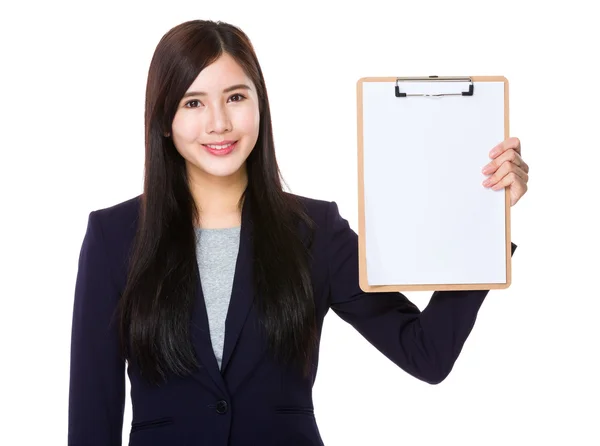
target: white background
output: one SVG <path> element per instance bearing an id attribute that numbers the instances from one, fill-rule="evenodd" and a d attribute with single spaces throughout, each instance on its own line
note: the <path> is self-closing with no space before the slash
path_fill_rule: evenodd
<path id="1" fill-rule="evenodd" d="M 331 311 L 325 321 L 318 378 L 313 391 L 317 421 L 326 445 L 600 445 L 599 383 L 600 295 L 597 284 L 599 272 L 599 102 L 597 59 L 600 33 L 591 2 L 545 3 L 464 1 L 369 1 L 354 5 L 324 0 L 274 6 L 265 2 L 219 1 L 101 3 L 81 2 L 7 2 L 0 11 L 1 79 L 1 232 L 0 408 L 2 412 L 0 445 L 66 445 L 71 321 L 77 262 L 89 212 L 141 194 L 144 156 L 143 133 L 144 93 L 149 62 L 161 36 L 180 22 L 199 18 L 228 21 L 242 28 L 253 42 L 267 81 L 279 164 L 293 193 L 337 202 L 353 228 L 358 231 L 356 112 L 355 82 L 362 76 L 502 75 L 510 79 L 511 135 L 521 138 L 524 160 L 531 166 L 529 192 L 512 210 L 512 240 L 519 246 L 513 258 L 513 284 L 509 289 L 491 292 L 450 376 L 436 387 L 418 381 L 395 366 Z M 428 303 L 430 292 L 406 293 L 421 309 Z M 128 396 L 124 425 L 125 444 L 132 415 Z"/>

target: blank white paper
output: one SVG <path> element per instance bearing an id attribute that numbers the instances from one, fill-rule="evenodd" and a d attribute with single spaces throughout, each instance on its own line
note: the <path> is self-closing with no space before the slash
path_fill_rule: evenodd
<path id="1" fill-rule="evenodd" d="M 504 139 L 504 82 L 474 82 L 474 96 L 411 97 L 397 98 L 394 93 L 395 82 L 363 82 L 363 144 L 365 223 L 367 276 L 369 285 L 464 284 L 506 283 L 505 189 L 494 191 L 481 185 L 486 176 L 480 171 L 490 160 L 489 151 Z M 467 91 L 470 82 L 399 82 L 403 93 L 435 93 Z"/>

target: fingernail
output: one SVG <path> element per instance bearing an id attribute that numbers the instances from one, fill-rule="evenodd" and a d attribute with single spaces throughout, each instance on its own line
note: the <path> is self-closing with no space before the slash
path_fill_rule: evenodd
<path id="1" fill-rule="evenodd" d="M 490 165 L 487 165 L 482 169 L 482 173 L 486 174 L 490 172 L 491 172 L 492 168 Z"/>

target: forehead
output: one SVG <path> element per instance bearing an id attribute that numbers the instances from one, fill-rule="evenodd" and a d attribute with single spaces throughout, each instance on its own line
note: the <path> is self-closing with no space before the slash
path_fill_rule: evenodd
<path id="1" fill-rule="evenodd" d="M 202 91 L 211 94 L 221 94 L 224 89 L 234 84 L 246 84 L 254 88 L 251 80 L 245 73 L 241 66 L 230 55 L 225 53 L 215 61 L 200 72 L 187 91 Z"/>

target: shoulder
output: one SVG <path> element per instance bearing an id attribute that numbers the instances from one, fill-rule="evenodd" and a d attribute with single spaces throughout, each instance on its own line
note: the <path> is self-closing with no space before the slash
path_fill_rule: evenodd
<path id="1" fill-rule="evenodd" d="M 326 219 L 328 213 L 332 206 L 332 202 L 326 200 L 310 197 L 294 194 L 287 192 L 285 194 L 299 202 L 303 207 L 306 213 L 314 220 L 321 220 Z"/>
<path id="2" fill-rule="evenodd" d="M 357 233 L 351 228 L 348 220 L 340 214 L 339 207 L 336 201 L 332 201 L 291 194 L 300 202 L 306 213 L 315 224 L 315 240 L 317 249 L 328 251 L 335 248 L 336 243 L 350 247 L 357 245 Z"/>
<path id="3" fill-rule="evenodd" d="M 141 195 L 136 196 L 106 207 L 97 209 L 90 211 L 94 219 L 100 222 L 100 224 L 104 227 L 108 226 L 109 228 L 116 225 L 121 227 L 125 224 L 135 223 L 137 220 L 141 204 Z"/>
<path id="4" fill-rule="evenodd" d="M 136 233 L 138 217 L 141 204 L 141 195 L 139 195 L 103 208 L 98 208 L 90 212 L 88 226 L 94 228 L 96 235 L 104 247 L 104 251 L 110 264 L 112 265 L 116 278 L 118 282 L 123 282 L 125 277 L 126 263 L 132 243 Z"/>
<path id="5" fill-rule="evenodd" d="M 340 214 L 339 207 L 336 201 L 331 201 L 303 196 L 287 193 L 297 199 L 303 206 L 308 215 L 316 222 L 319 227 L 329 231 L 333 231 L 340 226 L 345 228 L 349 226 L 348 221 L 345 217 Z"/>
<path id="6" fill-rule="evenodd" d="M 93 210 L 90 214 L 90 220 L 98 227 L 99 227 L 106 242 L 117 241 L 115 242 L 123 241 L 132 238 L 135 233 L 139 214 L 141 206 L 141 200 L 142 196 L 139 195 L 106 207 Z"/>
<path id="7" fill-rule="evenodd" d="M 135 235 L 139 213 L 141 205 L 141 195 L 139 195 L 128 199 L 103 208 L 94 209 L 90 213 L 89 218 L 90 224 L 94 225 L 100 233 L 104 242 L 109 248 L 113 245 L 128 246 Z"/>

